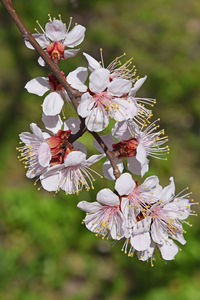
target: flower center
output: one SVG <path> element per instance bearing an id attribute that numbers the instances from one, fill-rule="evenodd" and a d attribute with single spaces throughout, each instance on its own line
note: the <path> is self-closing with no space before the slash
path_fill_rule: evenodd
<path id="1" fill-rule="evenodd" d="M 50 85 L 53 91 L 57 91 L 64 90 L 63 86 L 62 86 L 55 76 L 52 74 L 48 74 L 49 82 Z M 61 71 L 61 75 L 62 75 L 65 80 L 66 78 L 63 71 Z"/>
<path id="2" fill-rule="evenodd" d="M 56 135 L 55 135 L 52 137 L 46 139 L 47 142 L 50 148 L 51 153 L 52 157 L 50 163 L 51 166 L 64 163 L 64 160 L 69 153 L 73 151 L 74 151 L 73 145 L 68 141 L 68 139 L 71 133 L 71 130 L 64 131 L 60 130 L 59 130 Z"/>
<path id="3" fill-rule="evenodd" d="M 60 60 L 62 58 L 64 59 L 65 58 L 64 55 L 65 45 L 61 43 L 56 41 L 57 42 L 52 43 L 47 46 L 47 51 L 49 55 L 50 58 L 57 64 Z"/>
<path id="4" fill-rule="evenodd" d="M 131 157 L 136 156 L 136 151 L 138 146 L 138 142 L 136 138 L 132 138 L 128 140 L 122 140 L 121 142 L 112 145 L 113 149 L 113 151 L 116 157 L 119 158 Z"/>

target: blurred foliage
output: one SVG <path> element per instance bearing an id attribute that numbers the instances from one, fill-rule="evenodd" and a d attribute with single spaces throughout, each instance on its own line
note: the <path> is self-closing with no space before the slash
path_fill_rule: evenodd
<path id="1" fill-rule="evenodd" d="M 199 218 L 191 218 L 193 228 L 188 227 L 186 238 L 188 242 L 173 261 L 166 264 L 158 256 L 153 269 L 149 263 L 140 262 L 135 258 L 131 259 L 121 253 L 122 241 L 116 244 L 96 238 L 93 234 L 87 231 L 81 223 L 84 214 L 75 207 L 79 200 L 94 201 L 97 191 L 106 186 L 112 187 L 114 183 L 99 179 L 96 180 L 95 190 L 88 193 L 83 191 L 79 196 L 66 196 L 62 193 L 53 196 L 43 191 L 38 192 L 36 187 L 25 177 L 23 168 L 17 160 L 15 148 L 18 142 L 18 133 L 28 130 L 28 124 L 33 121 L 41 125 L 41 108 L 42 98 L 27 93 L 24 89 L 25 82 L 36 76 L 46 75 L 48 71 L 37 66 L 37 53 L 26 48 L 15 26 L 1 5 L 0 10 L 0 36 L 1 40 L 0 55 L 0 95 L 1 101 L 0 112 L 0 174 L 1 178 L 0 225 L 0 300 L 42 300 L 65 299 L 80 300 L 84 299 L 97 300 L 105 299 L 114 300 L 132 299 L 137 300 L 166 300 L 170 298 L 177 300 L 199 300 L 200 264 L 200 223 Z M 178 191 L 189 185 L 193 191 L 195 201 L 198 201 L 200 189 L 199 183 L 200 167 L 200 87 L 199 83 L 200 73 L 200 2 L 196 0 L 133 0 L 70 0 L 39 0 L 15 0 L 15 7 L 30 30 L 34 30 L 36 18 L 43 26 L 47 20 L 47 13 L 56 16 L 60 13 L 66 21 L 72 15 L 75 21 L 87 27 L 87 34 L 81 49 L 99 59 L 99 48 L 103 46 L 105 65 L 125 51 L 128 57 L 134 56 L 139 75 L 148 75 L 148 79 L 139 95 L 157 98 L 157 104 L 154 109 L 155 117 L 161 116 L 161 126 L 165 128 L 168 135 L 171 152 L 167 161 L 152 160 L 150 172 L 146 176 L 154 174 L 160 177 L 161 184 L 167 185 L 169 176 L 174 176 Z M 80 54 L 61 65 L 66 73 L 81 65 L 86 66 L 86 62 Z M 81 138 L 87 143 L 89 154 L 93 153 L 92 139 L 87 135 Z M 100 163 L 95 168 L 100 169 Z"/>

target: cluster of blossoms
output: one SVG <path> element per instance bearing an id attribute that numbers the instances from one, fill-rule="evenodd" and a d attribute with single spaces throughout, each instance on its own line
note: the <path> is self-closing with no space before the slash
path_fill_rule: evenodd
<path id="1" fill-rule="evenodd" d="M 87 157 L 87 151 L 86 146 L 76 140 L 87 130 L 91 132 L 101 132 L 109 125 L 111 118 L 115 122 L 110 134 L 99 137 L 112 156 L 118 169 L 122 174 L 117 177 L 113 169 L 113 164 L 110 158 L 104 161 L 102 171 L 105 178 L 115 181 L 114 191 L 104 188 L 97 193 L 97 202 L 80 201 L 77 207 L 87 213 L 84 222 L 87 228 L 98 236 L 124 241 L 122 250 L 131 257 L 136 250 L 139 260 L 153 259 L 155 247 L 159 248 L 163 260 L 172 260 L 178 252 L 178 247 L 174 240 L 182 244 L 186 242 L 183 236 L 184 230 L 182 224 L 188 217 L 195 213 L 190 209 L 193 203 L 189 201 L 190 193 L 175 195 L 175 187 L 173 177 L 170 178 L 170 184 L 163 188 L 160 184 L 157 176 L 147 177 L 141 185 L 133 180 L 131 174 L 143 177 L 149 168 L 149 158 L 165 159 L 169 149 L 166 144 L 168 137 L 164 135 L 164 130 L 159 128 L 159 119 L 151 122 L 152 113 L 151 109 L 155 103 L 155 99 L 136 96 L 147 77 L 140 78 L 136 76 L 136 68 L 132 65 L 133 57 L 123 64 L 119 61 L 124 55 L 116 58 L 105 68 L 101 49 L 100 48 L 101 61 L 99 62 L 88 54 L 83 53 L 89 67 L 79 67 L 75 70 L 67 74 L 60 72 L 67 83 L 77 94 L 77 111 L 79 118 L 71 117 L 66 120 L 64 106 L 70 104 L 71 100 L 67 92 L 54 75 L 50 73 L 47 77 L 38 77 L 29 81 L 25 86 L 28 92 L 41 96 L 48 92 L 42 104 L 42 119 L 45 129 L 41 130 L 34 122 L 30 124 L 30 132 L 24 132 L 20 134 L 19 158 L 25 165 L 27 178 L 35 178 L 35 184 L 39 181 L 41 186 L 48 191 L 57 191 L 62 190 L 67 194 L 79 193 L 83 188 L 87 190 L 94 188 L 93 183 L 95 175 L 103 177 L 90 167 L 102 159 L 107 157 L 100 144 L 94 141 L 94 146 L 100 153 Z M 73 49 L 83 41 L 85 33 L 85 27 L 76 24 L 70 31 L 72 18 L 67 27 L 61 20 L 49 17 L 49 21 L 44 28 L 37 22 L 42 32 L 37 31 L 33 36 L 55 64 L 59 64 L 60 60 L 64 60 L 76 55 L 79 49 Z M 38 61 L 41 66 L 45 66 L 45 61 L 40 57 Z M 24 42 L 29 49 L 34 49 L 29 41 Z M 124 168 L 131 173 L 123 173 Z"/>

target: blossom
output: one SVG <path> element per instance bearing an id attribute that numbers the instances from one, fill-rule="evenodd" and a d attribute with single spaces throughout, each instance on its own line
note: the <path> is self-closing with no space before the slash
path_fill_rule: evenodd
<path id="1" fill-rule="evenodd" d="M 92 202 L 82 201 L 77 204 L 78 208 L 79 208 L 87 213 L 84 222 L 87 228 L 91 231 L 103 237 L 111 238 L 117 240 L 121 239 L 124 235 L 123 224 L 123 215 L 121 211 L 120 204 L 120 196 L 125 195 L 123 194 L 128 194 L 132 187 L 130 183 L 130 179 L 129 174 L 122 174 L 116 181 L 115 185 L 115 189 L 116 193 L 112 192 L 110 189 L 106 188 L 99 191 L 97 195 L 97 202 Z"/>
<path id="2" fill-rule="evenodd" d="M 45 26 L 44 30 L 37 20 L 37 23 L 40 28 L 42 32 L 41 34 L 36 28 L 37 33 L 33 34 L 34 37 L 41 47 L 46 50 L 52 60 L 57 63 L 62 59 L 65 59 L 74 56 L 80 49 L 67 49 L 69 48 L 73 48 L 80 44 L 83 40 L 85 35 L 86 28 L 81 25 L 75 25 L 73 29 L 69 31 L 71 26 L 72 18 L 70 20 L 68 27 L 59 19 L 53 19 L 53 21 L 49 15 L 49 21 Z M 30 49 L 34 49 L 29 41 L 25 40 L 26 46 Z M 40 56 L 39 61 L 40 65 L 44 66 L 45 64 L 42 58 Z"/>
<path id="3" fill-rule="evenodd" d="M 168 136 L 161 136 L 164 134 L 164 130 L 160 130 L 156 131 L 160 126 L 156 124 L 159 119 L 152 123 L 144 129 L 144 127 L 140 129 L 138 125 L 131 120 L 119 122 L 114 125 L 112 132 L 113 136 L 117 138 L 120 142 L 113 145 L 113 149 L 117 158 L 127 158 L 127 166 L 128 170 L 134 174 L 143 176 L 148 170 L 149 162 L 147 157 L 151 157 L 161 159 L 167 159 L 163 156 L 169 152 L 169 146 L 163 146 L 168 140 Z"/>
<path id="4" fill-rule="evenodd" d="M 43 111 L 45 115 L 52 116 L 56 115 L 60 113 L 64 104 L 64 99 L 68 103 L 70 100 L 67 93 L 63 87 L 55 77 L 51 74 L 49 74 L 48 77 L 37 77 L 29 81 L 25 86 L 25 87 L 29 93 L 31 93 L 35 94 L 39 96 L 43 96 L 47 91 L 51 91 L 50 92 L 45 98 L 42 105 Z M 62 75 L 65 79 L 65 76 L 63 72 L 61 72 Z"/>

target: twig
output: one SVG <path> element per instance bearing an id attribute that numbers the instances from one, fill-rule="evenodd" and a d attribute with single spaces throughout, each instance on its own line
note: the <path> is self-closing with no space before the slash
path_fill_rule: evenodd
<path id="1" fill-rule="evenodd" d="M 80 92 L 72 88 L 63 77 L 59 68 L 49 57 L 41 47 L 26 27 L 14 8 L 11 0 L 1 0 L 2 3 L 8 12 L 20 31 L 24 39 L 30 42 L 31 44 L 37 52 L 43 59 L 53 74 L 64 88 L 68 94 L 73 105 L 77 112 L 78 102 L 77 98 L 81 96 Z M 120 176 L 120 172 L 117 166 L 114 156 L 111 151 L 110 152 L 106 145 L 101 138 L 96 132 L 93 132 L 89 131 L 97 141 L 102 148 L 106 154 L 113 168 L 113 172 L 116 179 Z M 79 116 L 81 123 L 85 125 L 84 119 Z M 82 125 L 83 127 L 81 129 L 82 134 L 83 134 L 82 130 L 84 126 Z"/>

